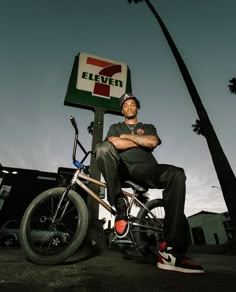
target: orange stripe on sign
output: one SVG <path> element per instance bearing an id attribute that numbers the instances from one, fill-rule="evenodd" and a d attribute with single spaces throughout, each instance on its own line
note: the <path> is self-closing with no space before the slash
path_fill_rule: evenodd
<path id="1" fill-rule="evenodd" d="M 115 64 L 105 61 L 89 57 L 88 56 L 87 61 L 86 63 L 92 65 L 98 66 L 100 67 L 104 67 L 102 68 L 110 66 L 115 65 Z"/>

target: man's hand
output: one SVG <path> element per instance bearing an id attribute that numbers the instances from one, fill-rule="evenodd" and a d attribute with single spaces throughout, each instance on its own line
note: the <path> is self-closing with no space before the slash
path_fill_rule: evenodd
<path id="1" fill-rule="evenodd" d="M 107 140 L 112 143 L 113 143 L 113 144 L 117 150 L 124 150 L 135 147 L 138 147 L 138 145 L 134 142 L 130 140 L 119 137 L 109 137 Z"/>
<path id="2" fill-rule="evenodd" d="M 134 147 L 140 147 L 138 146 L 145 147 L 150 149 L 154 149 L 158 144 L 158 140 L 156 136 L 148 135 L 139 135 L 127 134 L 123 134 L 119 137 L 109 137 L 108 140 L 109 142 L 113 143 L 117 150 L 125 150 Z"/>
<path id="3" fill-rule="evenodd" d="M 120 137 L 120 138 L 129 140 L 133 142 L 137 145 L 143 147 L 149 148 L 150 149 L 154 149 L 158 144 L 158 138 L 156 136 L 150 135 L 140 135 L 126 134 L 122 134 Z"/>

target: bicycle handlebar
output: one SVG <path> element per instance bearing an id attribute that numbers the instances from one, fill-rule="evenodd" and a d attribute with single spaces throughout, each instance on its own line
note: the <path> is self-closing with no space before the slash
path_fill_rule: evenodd
<path id="1" fill-rule="evenodd" d="M 73 126 L 75 130 L 76 134 L 77 136 L 78 134 L 78 129 L 76 121 L 74 117 L 72 116 L 70 116 L 70 119 Z"/>
<path id="2" fill-rule="evenodd" d="M 83 163 L 88 156 L 94 152 L 90 151 L 86 151 L 85 149 L 78 139 L 78 133 L 79 133 L 76 121 L 74 117 L 72 116 L 70 116 L 70 120 L 74 128 L 75 132 L 74 143 L 72 157 L 74 166 L 76 166 L 78 168 L 83 169 L 88 172 L 89 167 L 84 165 L 83 164 Z M 83 159 L 79 162 L 80 161 L 76 160 L 76 152 L 77 146 L 79 146 L 85 155 Z"/>

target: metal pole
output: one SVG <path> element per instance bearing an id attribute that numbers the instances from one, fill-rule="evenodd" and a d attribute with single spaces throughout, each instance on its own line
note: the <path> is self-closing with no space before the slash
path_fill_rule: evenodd
<path id="1" fill-rule="evenodd" d="M 102 108 L 94 108 L 94 114 L 95 112 L 94 121 L 93 135 L 92 144 L 92 151 L 94 152 L 96 145 L 102 141 L 103 137 L 103 131 L 104 113 L 104 109 Z M 98 219 L 99 211 L 99 206 L 97 202 L 91 197 L 89 195 L 87 203 L 89 214 L 90 221 L 91 220 L 95 219 L 97 220 Z M 91 156 L 90 166 L 90 170 L 89 175 L 93 178 L 99 180 L 100 178 L 100 172 L 97 167 L 94 155 Z M 92 183 L 89 183 L 89 187 L 96 193 L 99 194 L 100 192 L 100 186 L 96 185 Z"/>
<path id="2" fill-rule="evenodd" d="M 222 189 L 218 186 L 213 185 L 212 187 L 211 185 L 212 188 L 216 188 L 222 191 Z"/>
<path id="3" fill-rule="evenodd" d="M 89 216 L 89 224 L 87 233 L 86 238 L 87 236 L 87 243 L 92 247 L 94 252 L 100 252 L 105 248 L 106 244 L 105 238 L 102 221 L 98 220 L 99 214 L 99 204 L 90 196 L 88 196 L 87 203 L 88 210 Z M 94 152 L 96 145 L 102 141 L 103 137 L 103 130 L 104 112 L 104 108 L 94 108 L 95 117 L 94 118 L 93 138 L 92 141 L 92 151 Z M 96 160 L 93 154 L 91 157 L 89 176 L 95 179 L 100 180 L 100 172 L 97 167 Z M 100 192 L 100 186 L 94 184 L 90 181 L 89 186 L 94 193 L 99 194 Z"/>

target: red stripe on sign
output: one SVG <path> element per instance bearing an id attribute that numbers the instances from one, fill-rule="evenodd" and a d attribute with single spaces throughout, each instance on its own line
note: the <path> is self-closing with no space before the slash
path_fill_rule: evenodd
<path id="1" fill-rule="evenodd" d="M 114 64 L 109 62 L 93 58 L 89 57 L 88 56 L 87 61 L 86 63 L 92 65 L 98 66 L 100 67 L 104 67 L 102 68 L 106 67 L 114 65 Z"/>
<path id="2" fill-rule="evenodd" d="M 102 84 L 97 82 L 95 84 L 93 93 L 97 95 L 106 96 L 104 97 L 109 97 L 110 95 L 110 85 L 106 84 Z M 111 65 L 113 66 L 106 67 L 100 70 L 99 73 L 100 74 L 104 76 L 110 77 L 117 73 L 120 73 L 121 71 L 121 65 Z"/>

